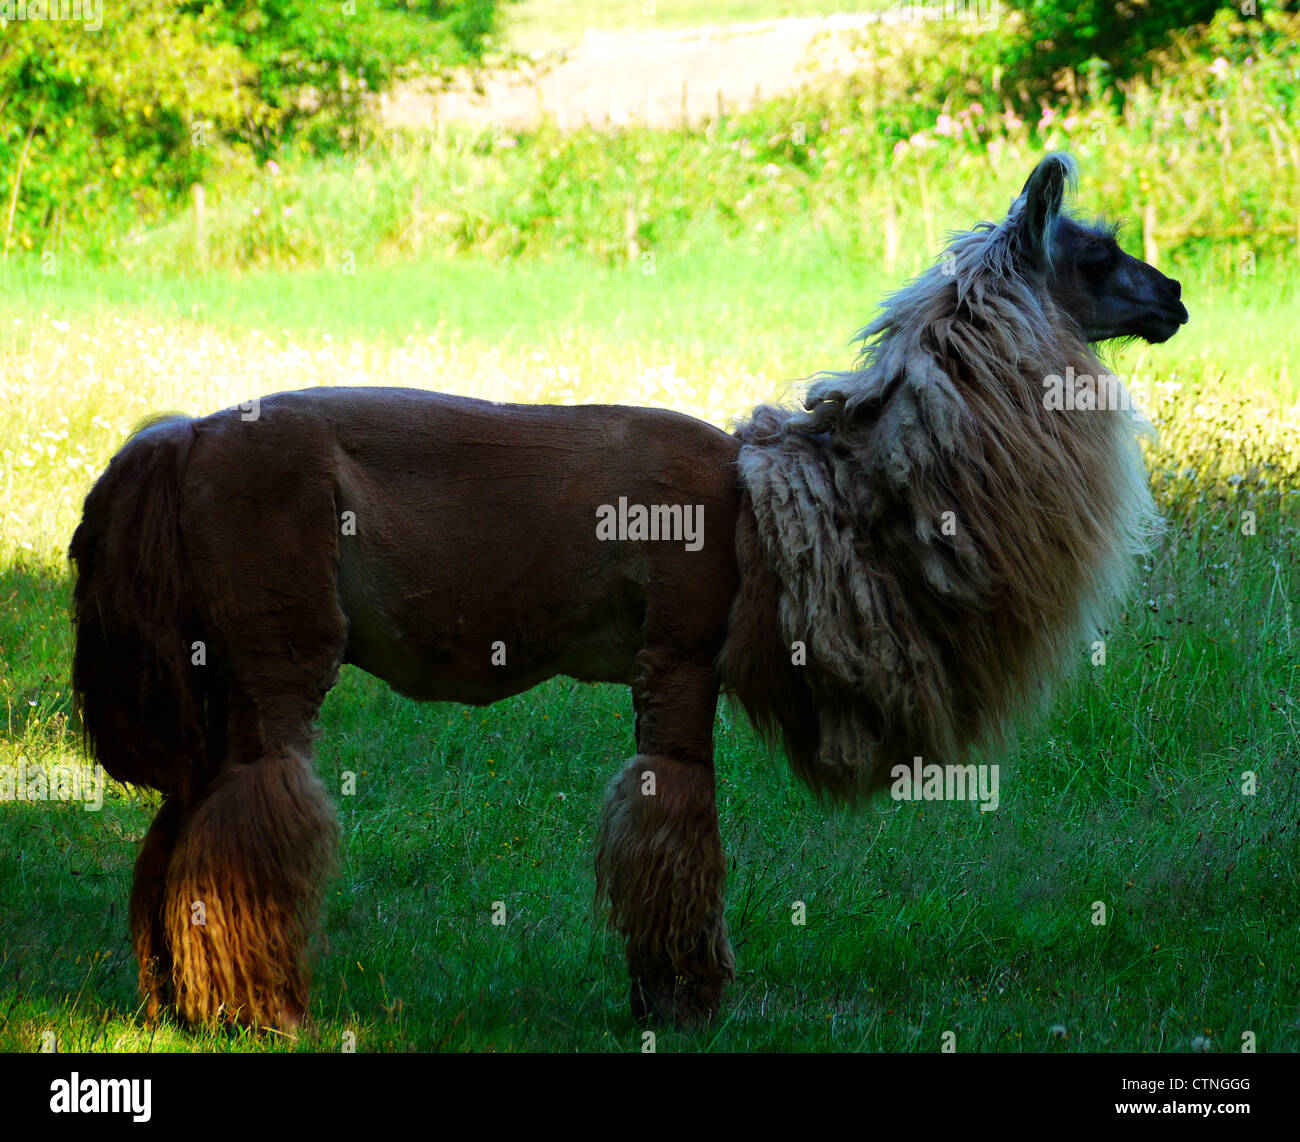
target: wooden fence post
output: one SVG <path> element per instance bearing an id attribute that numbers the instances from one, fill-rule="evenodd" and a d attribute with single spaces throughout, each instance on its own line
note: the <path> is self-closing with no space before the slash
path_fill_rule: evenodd
<path id="1" fill-rule="evenodd" d="M 195 236 L 197 259 L 200 268 L 207 268 L 208 256 L 206 233 L 206 210 L 204 186 L 200 183 L 195 183 L 192 187 L 194 210 Z"/>
<path id="2" fill-rule="evenodd" d="M 1150 265 L 1154 267 L 1158 265 L 1159 253 L 1155 233 L 1155 211 L 1153 201 L 1148 199 L 1143 207 L 1143 226 L 1144 260 Z"/>
<path id="3" fill-rule="evenodd" d="M 892 192 L 886 196 L 886 206 L 884 218 L 884 249 L 883 258 L 885 271 L 889 275 L 893 275 L 896 268 L 899 241 L 897 211 L 896 205 Z"/>
<path id="4" fill-rule="evenodd" d="M 640 250 L 637 237 L 638 229 L 638 218 L 636 209 L 633 199 L 629 197 L 626 203 L 624 223 L 624 235 L 626 256 L 629 264 L 635 264 L 639 256 Z"/>

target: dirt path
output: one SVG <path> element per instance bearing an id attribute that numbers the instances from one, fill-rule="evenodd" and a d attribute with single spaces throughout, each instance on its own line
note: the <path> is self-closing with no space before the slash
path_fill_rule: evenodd
<path id="1" fill-rule="evenodd" d="M 464 76 L 449 90 L 436 93 L 418 84 L 407 85 L 380 100 L 380 117 L 387 127 L 434 127 L 440 120 L 520 129 L 534 125 L 544 116 L 552 116 L 564 130 L 586 124 L 604 128 L 636 123 L 668 128 L 743 109 L 760 99 L 795 90 L 816 75 L 841 73 L 853 67 L 856 32 L 871 23 L 891 21 L 894 12 L 796 18 L 677 31 L 589 32 L 579 46 L 560 57 L 513 70 L 480 71 L 476 90 L 471 76 Z"/>

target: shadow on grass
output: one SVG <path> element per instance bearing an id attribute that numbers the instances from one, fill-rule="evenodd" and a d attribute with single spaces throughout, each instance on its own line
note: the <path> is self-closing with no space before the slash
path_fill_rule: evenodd
<path id="1" fill-rule="evenodd" d="M 71 711 L 70 686 L 72 639 L 70 620 L 71 574 L 56 575 L 47 568 L 17 563 L 0 569 L 0 741 L 30 745 L 35 734 L 48 746 L 57 745 L 67 733 Z M 69 738 L 69 750 L 77 744 Z"/>

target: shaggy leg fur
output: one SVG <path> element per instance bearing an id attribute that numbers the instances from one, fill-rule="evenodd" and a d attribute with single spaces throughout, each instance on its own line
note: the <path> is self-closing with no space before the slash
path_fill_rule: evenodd
<path id="1" fill-rule="evenodd" d="M 320 882 L 333 865 L 336 837 L 334 810 L 305 753 L 286 751 L 248 764 L 228 762 L 186 822 L 167 871 L 164 913 L 166 940 L 172 957 L 175 1005 L 182 1018 L 195 1022 L 235 1021 L 250 1025 L 295 1029 L 307 1010 L 309 978 L 304 949 L 318 909 Z"/>
<path id="2" fill-rule="evenodd" d="M 641 1020 L 653 1017 L 680 1024 L 710 1020 L 717 1014 L 725 984 L 734 979 L 734 960 L 723 917 L 724 858 L 717 819 L 712 751 L 712 726 L 718 689 L 712 667 L 676 661 L 667 651 L 645 650 L 639 656 L 641 672 L 634 686 L 640 753 L 609 783 L 599 833 L 597 860 L 598 890 L 609 895 L 612 925 L 626 938 L 633 1014 Z"/>
<path id="3" fill-rule="evenodd" d="M 714 798 L 714 775 L 710 764 L 637 755 L 608 786 L 599 837 L 598 878 L 611 901 L 613 924 L 626 938 L 633 1014 L 639 1019 L 654 1017 L 679 1024 L 711 1020 L 718 1012 L 725 984 L 734 978 L 734 959 L 723 920 L 722 897 L 725 867 Z"/>
<path id="4" fill-rule="evenodd" d="M 172 957 L 166 941 L 163 914 L 168 866 L 183 823 L 184 813 L 180 799 L 172 797 L 166 800 L 152 824 L 136 861 L 130 907 L 130 922 L 134 949 L 139 966 L 139 986 L 146 1000 L 146 1014 L 149 1021 L 156 1020 L 160 1008 L 171 1003 Z"/>

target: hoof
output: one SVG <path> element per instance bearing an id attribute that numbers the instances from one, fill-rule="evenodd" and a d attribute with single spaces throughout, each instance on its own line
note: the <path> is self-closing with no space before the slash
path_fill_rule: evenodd
<path id="1" fill-rule="evenodd" d="M 711 979 L 666 977 L 662 978 L 633 978 L 630 990 L 630 1004 L 633 1016 L 640 1023 L 658 1023 L 678 1027 L 695 1027 L 709 1025 L 715 1020 L 720 1010 L 724 981 Z"/>
<path id="2" fill-rule="evenodd" d="M 231 1029 L 248 1030 L 256 1035 L 271 1034 L 297 1038 L 306 1020 L 306 1011 L 291 1001 L 285 1000 L 273 1006 L 258 1017 L 251 1017 L 242 1008 L 231 1013 L 223 1004 L 218 1013 L 218 1019 Z"/>

